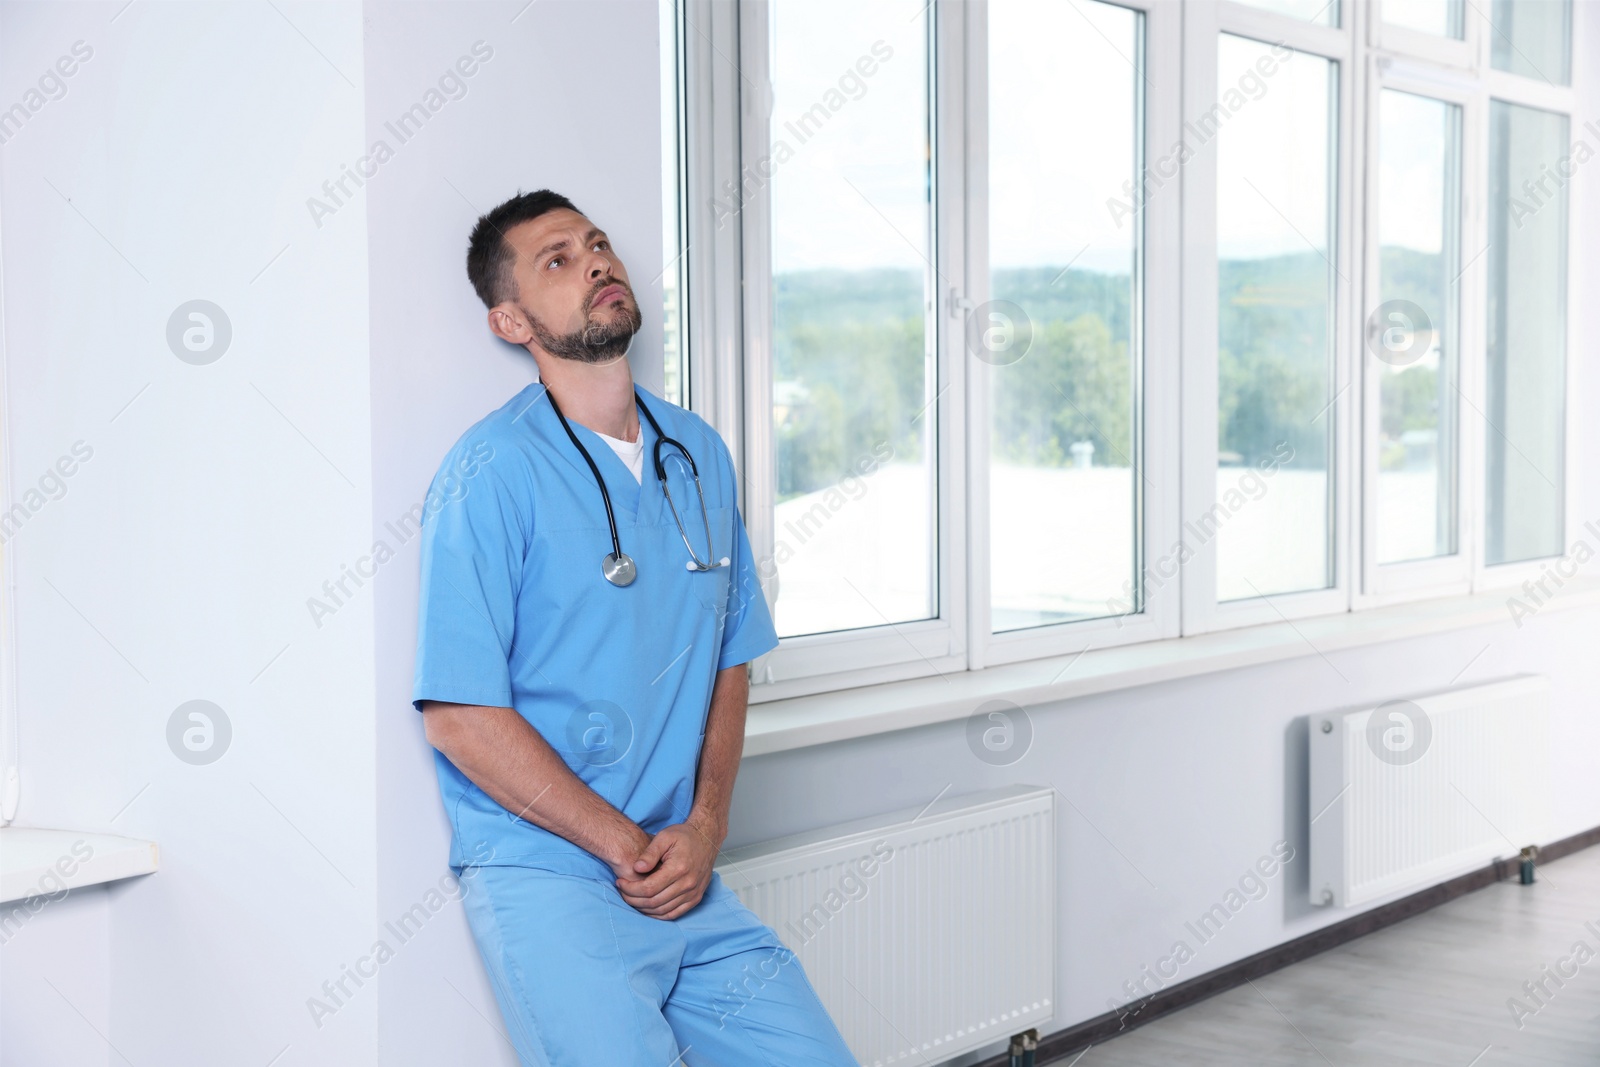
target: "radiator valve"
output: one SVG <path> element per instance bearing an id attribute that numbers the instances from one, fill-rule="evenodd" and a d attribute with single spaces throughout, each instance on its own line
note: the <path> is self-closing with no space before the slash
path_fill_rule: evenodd
<path id="1" fill-rule="evenodd" d="M 1038 1029 L 1031 1028 L 1026 1031 L 1012 1036 L 1010 1040 L 1009 1055 L 1010 1067 L 1034 1067 L 1036 1050 L 1038 1045 Z"/>
<path id="2" fill-rule="evenodd" d="M 1521 885 L 1531 885 L 1535 883 L 1535 867 L 1538 850 L 1538 845 L 1528 845 L 1521 850 L 1519 868 L 1519 880 Z"/>

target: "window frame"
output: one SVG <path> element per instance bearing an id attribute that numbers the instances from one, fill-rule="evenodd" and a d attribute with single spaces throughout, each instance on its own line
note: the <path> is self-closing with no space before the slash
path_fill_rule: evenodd
<path id="1" fill-rule="evenodd" d="M 1369 27 L 1368 42 L 1372 50 L 1407 55 L 1444 67 L 1474 69 L 1483 66 L 1483 47 L 1486 36 L 1482 28 L 1489 16 L 1480 14 L 1476 3 L 1471 0 L 1462 0 L 1462 38 L 1441 36 L 1387 22 L 1382 17 L 1384 0 L 1371 0 L 1367 15 Z"/>
<path id="2" fill-rule="evenodd" d="M 1175 308 L 1179 294 L 1179 170 L 1165 186 L 1146 199 L 1141 212 L 1140 287 L 1136 329 L 1141 359 L 1135 474 L 1142 479 L 1138 540 L 1133 553 L 1140 584 L 1181 535 L 1178 478 L 1152 479 L 1152 467 L 1175 471 L 1180 452 L 1179 321 L 1175 314 L 1150 314 L 1150 308 Z M 969 639 L 970 670 L 1180 635 L 1180 573 L 1165 578 L 1161 588 L 1142 590 L 1140 611 L 994 633 L 991 615 L 988 478 L 972 478 L 967 511 L 971 604 Z M 1100 0 L 1143 15 L 1142 178 L 1181 137 L 1181 13 L 1178 6 L 1154 0 Z M 989 300 L 987 113 L 987 2 L 968 3 L 968 114 L 981 117 L 967 126 L 970 253 L 965 282 L 967 299 L 976 307 Z M 981 360 L 967 359 L 966 374 L 971 425 L 981 429 L 969 435 L 968 460 L 970 471 L 989 470 L 990 376 L 995 370 Z"/>
<path id="3" fill-rule="evenodd" d="M 761 700 L 967 670 L 965 603 L 964 468 L 957 460 L 964 449 L 964 390 L 951 389 L 961 337 L 941 308 L 925 315 L 934 349 L 935 399 L 927 410 L 935 425 L 936 548 L 933 558 L 937 611 L 933 618 L 786 638 L 752 667 Z M 776 454 L 771 425 L 772 354 L 771 349 L 770 184 L 756 181 L 741 210 L 742 278 L 732 291 L 742 293 L 743 395 L 743 441 L 747 506 L 745 521 L 756 560 L 771 561 L 776 540 L 774 515 Z M 931 270 L 949 279 L 964 250 L 960 243 L 963 118 L 957 105 L 962 93 L 961 10 L 945 3 L 929 6 L 928 100 L 932 156 Z M 739 99 L 738 144 L 758 147 L 741 157 L 735 174 L 761 158 L 768 144 L 772 94 L 769 71 L 768 6 L 759 0 L 739 0 L 736 32 L 740 80 L 756 91 Z M 770 603 L 777 593 L 777 569 L 768 566 L 763 577 Z"/>
<path id="4" fill-rule="evenodd" d="M 1571 401 L 1580 375 L 1574 355 L 1579 318 L 1573 278 L 1581 276 L 1580 264 L 1586 268 L 1598 260 L 1595 251 L 1582 256 L 1582 243 L 1573 240 L 1572 221 L 1578 217 L 1568 186 L 1568 229 L 1566 247 L 1566 308 L 1563 389 L 1563 483 L 1560 488 L 1563 509 L 1561 543 L 1563 555 L 1582 537 L 1582 521 L 1578 512 L 1578 489 L 1587 473 L 1580 461 L 1582 439 Z M 1487 70 L 1483 92 L 1483 172 L 1487 181 L 1488 123 L 1493 102 L 1499 101 L 1561 114 L 1568 119 L 1569 148 L 1578 119 L 1576 92 L 1570 87 L 1562 87 L 1502 71 Z M 1499 564 L 1486 562 L 1487 537 L 1479 536 L 1473 561 L 1473 590 L 1509 589 L 1540 578 L 1549 562 L 1561 556 L 1550 556 Z M 1587 5 L 1573 4 L 1569 45 L 1580 38 L 1581 21 L 1600 16 Z M 1476 489 L 1482 495 L 1486 488 L 1480 447 Z M 1483 226 L 1487 232 L 1489 207 L 1486 192 L 1483 205 Z M 1477 370 L 1481 380 L 1485 372 L 1486 350 Z M 1487 296 L 1487 262 L 1483 266 L 1485 300 Z M 1574 54 L 1571 62 L 1575 68 L 1578 58 Z"/>
<path id="5" fill-rule="evenodd" d="M 1470 593 L 1482 519 L 1481 505 L 1483 425 L 1476 413 L 1483 410 L 1484 327 L 1482 314 L 1485 272 L 1485 251 L 1486 185 L 1483 138 L 1486 119 L 1481 95 L 1462 77 L 1403 58 L 1374 54 L 1368 58 L 1365 153 L 1372 164 L 1365 176 L 1367 191 L 1363 241 L 1363 297 L 1359 311 L 1360 349 L 1362 499 L 1359 536 L 1362 583 L 1353 603 L 1358 607 Z M 1380 127 L 1378 116 L 1383 91 L 1392 89 L 1460 107 L 1458 260 L 1462 265 L 1458 280 L 1456 436 L 1456 552 L 1445 556 L 1380 564 L 1376 542 L 1378 470 L 1376 441 L 1381 413 L 1381 369 L 1366 347 L 1367 321 L 1380 302 L 1380 255 L 1376 183 Z"/>
<path id="6" fill-rule="evenodd" d="M 0 826 L 8 825 L 15 819 L 20 799 L 20 732 L 17 692 L 16 597 L 16 553 L 13 539 L 7 539 L 0 547 Z M 0 515 L 10 515 L 15 502 L 13 470 L 14 458 L 9 360 L 5 352 L 0 351 Z M 4 306 L 0 303 L 0 329 L 4 329 Z M 0 283 L 3 283 L 3 265 L 0 265 Z"/>
<path id="7" fill-rule="evenodd" d="M 1231 0 L 1097 0 L 1144 14 L 1143 175 L 1185 135 L 1182 126 L 1216 101 L 1217 35 L 1225 33 L 1289 47 L 1333 62 L 1336 83 L 1331 248 L 1337 256 L 1330 367 L 1332 584 L 1327 589 L 1217 602 L 1215 537 L 1159 588 L 1149 588 L 1140 613 L 991 633 L 987 477 L 990 409 L 989 366 L 965 355 L 963 313 L 988 297 L 987 0 L 931 0 L 932 262 L 953 285 L 939 287 L 929 321 L 935 346 L 937 450 L 939 615 L 931 620 L 788 638 L 752 665 L 753 703 L 1047 659 L 1073 661 L 1085 651 L 1375 608 L 1385 604 L 1515 587 L 1541 574 L 1553 557 L 1491 566 L 1484 562 L 1484 418 L 1464 406 L 1458 413 L 1458 542 L 1455 556 L 1377 566 L 1374 544 L 1376 377 L 1365 355 L 1365 317 L 1374 305 L 1376 244 L 1367 199 L 1375 179 L 1378 98 L 1388 87 L 1461 105 L 1461 258 L 1468 259 L 1487 241 L 1487 124 L 1493 99 L 1558 112 L 1576 136 L 1576 90 L 1491 68 L 1488 15 L 1464 12 L 1467 59 L 1425 35 L 1380 25 L 1375 4 L 1343 2 L 1337 28 L 1319 25 Z M 716 224 L 713 191 L 739 187 L 747 146 L 764 153 L 772 96 L 767 76 L 766 0 L 678 0 L 684 17 L 686 318 L 691 345 L 685 376 L 689 405 L 721 431 L 741 469 L 742 511 L 757 559 L 770 559 L 774 542 L 769 204 L 762 184 L 740 205 L 737 223 Z M 1216 138 L 1210 140 L 1144 204 L 1141 296 L 1143 541 L 1134 551 L 1142 580 L 1216 498 L 1217 394 Z M 1576 493 L 1587 473 L 1571 403 L 1577 370 L 1575 285 L 1591 261 L 1568 234 L 1562 545 L 1579 536 Z M 1461 394 L 1483 411 L 1487 261 L 1480 255 L 1462 270 L 1459 354 Z M 1573 4 L 1567 46 L 1582 40 L 1592 12 Z M 762 577 L 771 603 L 776 575 Z"/>
<path id="8" fill-rule="evenodd" d="M 686 97 L 680 113 L 685 121 L 683 172 L 686 189 L 680 200 L 687 215 L 683 221 L 685 300 L 679 312 L 686 318 L 689 343 L 683 380 L 688 407 L 707 420 L 723 436 L 737 465 L 742 460 L 743 360 L 740 352 L 742 317 L 738 300 L 741 265 L 741 237 L 738 224 L 717 224 L 715 191 L 738 179 L 737 111 L 718 102 L 740 99 L 738 69 L 725 58 L 736 42 L 737 12 L 735 5 L 714 0 L 681 0 L 684 69 L 679 79 Z M 751 508 L 750 478 L 740 478 L 744 509 Z"/>
<path id="9" fill-rule="evenodd" d="M 1352 293 L 1352 221 L 1361 207 L 1354 177 L 1356 143 L 1352 127 L 1358 79 L 1352 56 L 1362 6 L 1341 3 L 1343 25 L 1338 30 L 1225 0 L 1190 0 L 1185 23 L 1185 115 L 1191 122 L 1217 101 L 1217 44 L 1221 33 L 1279 44 L 1334 63 L 1336 120 L 1330 203 L 1335 214 L 1332 237 L 1336 284 L 1332 313 L 1331 403 L 1323 417 L 1331 421 L 1332 504 L 1329 517 L 1332 582 L 1323 589 L 1223 601 L 1217 600 L 1217 538 L 1202 544 L 1187 569 L 1183 587 L 1183 634 L 1190 635 L 1348 611 L 1351 593 L 1350 531 L 1355 409 L 1351 317 Z M 1183 473 L 1185 521 L 1194 521 L 1216 503 L 1219 331 L 1217 237 L 1217 157 L 1215 137 L 1190 162 L 1184 189 L 1184 438 Z"/>
<path id="10" fill-rule="evenodd" d="M 689 341 L 687 261 L 687 203 L 690 187 L 686 178 L 687 147 L 687 106 L 689 94 L 684 91 L 686 27 L 683 6 L 673 0 L 658 0 L 658 28 L 662 69 L 658 82 L 662 96 L 659 112 L 663 126 L 661 133 L 663 182 L 663 266 L 659 280 L 665 294 L 668 271 L 677 271 L 678 320 L 675 328 L 665 320 L 665 301 L 663 305 L 663 343 L 677 345 L 677 366 L 670 366 L 662 353 L 662 397 L 690 408 L 689 385 L 687 378 Z"/>
<path id="11" fill-rule="evenodd" d="M 1458 99 L 1471 102 L 1463 114 L 1463 252 L 1472 247 L 1484 250 L 1463 272 L 1463 302 L 1461 390 L 1476 410 L 1459 412 L 1461 434 L 1458 497 L 1463 513 L 1461 537 L 1470 537 L 1470 551 L 1465 552 L 1465 581 L 1450 573 L 1430 582 L 1418 577 L 1389 589 L 1379 582 L 1364 586 L 1351 605 L 1358 610 L 1391 602 L 1515 588 L 1542 575 L 1554 555 L 1496 565 L 1486 562 L 1486 441 L 1493 429 L 1487 423 L 1486 337 L 1488 222 L 1488 131 L 1493 102 L 1498 100 L 1561 114 L 1568 119 L 1569 136 L 1577 116 L 1577 95 L 1572 86 L 1579 57 L 1572 51 L 1592 13 L 1585 4 L 1572 3 L 1568 21 L 1569 85 L 1562 85 L 1493 68 L 1491 61 L 1491 16 L 1472 3 L 1466 5 L 1466 31 L 1474 56 L 1470 70 L 1456 71 L 1432 58 L 1427 48 L 1405 55 L 1408 35 L 1383 37 L 1388 48 L 1373 48 L 1372 64 L 1389 64 L 1392 78 L 1427 87 L 1416 91 L 1441 97 L 1453 87 Z M 1571 197 L 1568 191 L 1569 225 L 1567 248 L 1566 351 L 1563 384 L 1563 526 L 1561 540 L 1563 553 L 1579 538 L 1581 524 L 1577 516 L 1579 438 L 1571 403 L 1576 380 L 1574 342 L 1578 321 L 1573 282 L 1580 260 L 1579 243 L 1571 240 Z M 1429 561 L 1388 566 L 1414 568 L 1420 576 Z M 1464 517 L 1470 501 L 1470 521 Z"/>

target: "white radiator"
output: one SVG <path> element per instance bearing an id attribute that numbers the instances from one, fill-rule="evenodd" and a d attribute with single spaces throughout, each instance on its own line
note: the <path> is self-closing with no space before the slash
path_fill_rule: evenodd
<path id="1" fill-rule="evenodd" d="M 1312 903 L 1349 907 L 1402 891 L 1421 889 L 1550 839 L 1548 719 L 1548 680 L 1529 676 L 1346 712 L 1310 716 L 1310 892 Z"/>
<path id="2" fill-rule="evenodd" d="M 1016 786 L 939 801 L 925 810 L 911 809 L 732 850 L 717 868 L 724 882 L 795 952 L 860 1065 L 935 1064 L 1040 1024 L 1052 1017 L 1055 1003 L 1056 919 L 1053 789 Z"/>

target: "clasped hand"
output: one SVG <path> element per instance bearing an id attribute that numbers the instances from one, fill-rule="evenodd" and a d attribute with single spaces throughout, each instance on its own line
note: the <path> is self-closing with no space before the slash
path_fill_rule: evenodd
<path id="1" fill-rule="evenodd" d="M 718 848 L 697 824 L 690 822 L 667 826 L 654 835 L 630 866 L 632 871 L 620 871 L 616 883 L 624 901 L 646 915 L 665 920 L 675 919 L 695 906 L 700 900 L 709 884 Z"/>

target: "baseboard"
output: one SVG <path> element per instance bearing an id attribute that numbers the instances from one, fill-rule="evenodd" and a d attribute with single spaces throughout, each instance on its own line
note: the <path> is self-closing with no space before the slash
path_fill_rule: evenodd
<path id="1" fill-rule="evenodd" d="M 1583 850 L 1600 843 L 1600 825 L 1540 848 L 1539 862 L 1550 862 Z"/>
<path id="2" fill-rule="evenodd" d="M 1227 990 L 1399 922 L 1519 873 L 1516 858 L 1503 860 L 1345 919 L 1153 994 L 1040 1039 L 1036 1055 L 1036 1064 L 1049 1064 Z M 1551 862 L 1600 843 L 1600 825 L 1541 847 L 1538 861 Z M 980 1063 L 977 1067 L 1008 1067 L 1010 1059 L 1003 1054 Z"/>

